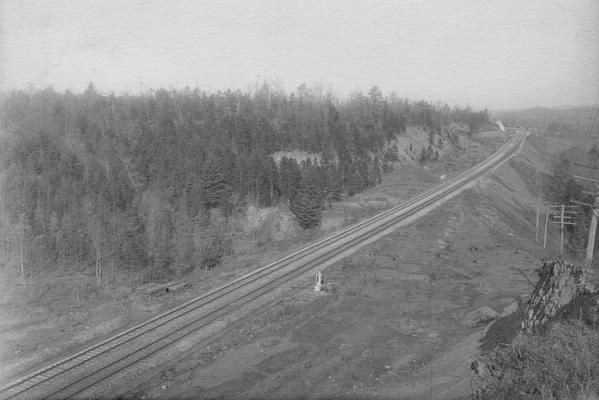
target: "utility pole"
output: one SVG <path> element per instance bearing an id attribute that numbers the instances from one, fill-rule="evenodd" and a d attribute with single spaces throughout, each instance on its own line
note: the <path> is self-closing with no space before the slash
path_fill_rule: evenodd
<path id="1" fill-rule="evenodd" d="M 597 219 L 599 211 L 599 208 L 597 208 L 599 205 L 599 198 L 595 198 L 595 208 L 592 209 L 592 216 L 590 228 L 587 248 L 585 260 L 585 266 L 589 267 L 592 264 L 594 249 L 595 238 L 597 225 Z"/>
<path id="2" fill-rule="evenodd" d="M 539 209 L 541 205 L 541 196 L 539 196 L 539 200 L 537 203 L 537 223 L 535 226 L 535 242 L 536 244 L 539 240 Z"/>
<path id="3" fill-rule="evenodd" d="M 565 225 L 576 225 L 573 218 L 578 212 L 572 209 L 572 207 L 578 207 L 574 205 L 567 205 L 569 206 L 563 204 L 559 205 L 550 206 L 550 209 L 548 215 L 553 211 L 551 217 L 555 218 L 548 223 L 559 224 L 560 226 L 560 255 L 563 255 L 564 249 L 564 241 Z"/>
<path id="4" fill-rule="evenodd" d="M 546 248 L 547 246 L 547 240 L 548 224 L 550 213 L 549 209 L 546 213 L 545 223 L 544 236 L 544 242 L 543 247 Z"/>
<path id="5" fill-rule="evenodd" d="M 561 224 L 560 229 L 560 255 L 563 255 L 564 234 L 564 206 L 562 203 L 561 210 L 561 216 L 560 220 Z"/>

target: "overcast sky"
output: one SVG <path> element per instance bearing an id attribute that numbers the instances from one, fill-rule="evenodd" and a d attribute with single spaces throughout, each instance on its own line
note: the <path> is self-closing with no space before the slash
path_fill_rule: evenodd
<path id="1" fill-rule="evenodd" d="M 396 91 L 400 96 L 496 109 L 599 103 L 599 0 L 424 0 L 366 1 L 334 0 L 174 1 L 88 0 L 50 1 L 0 0 L 0 84 L 3 89 L 52 86 L 58 90 L 82 91 L 91 80 L 101 92 L 139 91 L 141 81 L 143 89 L 197 87 L 210 91 L 228 88 L 246 89 L 259 78 L 276 79 L 289 91 L 304 83 L 330 85 L 335 94 L 342 97 L 357 89 L 366 92 L 376 84 L 386 94 Z"/>

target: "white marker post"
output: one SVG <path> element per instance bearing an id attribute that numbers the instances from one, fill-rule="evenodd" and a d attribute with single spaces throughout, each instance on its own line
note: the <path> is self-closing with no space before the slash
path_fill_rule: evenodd
<path id="1" fill-rule="evenodd" d="M 317 271 L 316 276 L 316 282 L 314 288 L 314 289 L 316 292 L 320 292 L 322 289 L 322 282 L 323 284 L 322 277 L 322 273 L 321 271 Z"/>

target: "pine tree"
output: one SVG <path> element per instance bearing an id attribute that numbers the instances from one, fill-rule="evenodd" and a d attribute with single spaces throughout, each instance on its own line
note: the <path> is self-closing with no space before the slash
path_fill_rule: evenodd
<path id="1" fill-rule="evenodd" d="M 302 175 L 297 161 L 293 158 L 282 157 L 280 165 L 280 173 L 279 175 L 281 192 L 283 196 L 290 200 L 294 197 L 297 192 L 302 185 Z"/>
<path id="2" fill-rule="evenodd" d="M 384 159 L 382 166 L 382 172 L 384 173 L 388 173 L 392 171 L 393 169 L 393 164 L 391 163 L 386 159 Z"/>
<path id="3" fill-rule="evenodd" d="M 433 152 L 432 146 L 429 145 L 426 152 L 426 160 L 431 161 L 429 160 L 433 160 L 434 154 L 434 150 Z"/>
<path id="4" fill-rule="evenodd" d="M 327 199 L 329 208 L 331 208 L 333 202 L 337 202 L 342 200 L 342 194 L 343 190 L 342 189 L 341 174 L 337 169 L 333 167 L 331 171 L 329 188 L 328 189 Z"/>
<path id="5" fill-rule="evenodd" d="M 220 207 L 224 210 L 228 208 L 232 191 L 231 186 L 226 182 L 219 163 L 215 158 L 211 158 L 206 164 L 202 175 L 203 189 L 203 200 L 204 206 L 208 209 L 218 207 Z"/>
<path id="6" fill-rule="evenodd" d="M 423 163 L 427 161 L 427 153 L 425 148 L 423 147 L 420 154 L 419 161 L 421 163 Z"/>
<path id="7" fill-rule="evenodd" d="M 272 156 L 268 156 L 264 159 L 263 168 L 263 186 L 265 186 L 267 190 L 266 199 L 263 203 L 267 206 L 274 204 L 278 199 L 280 195 L 279 176 L 277 165 Z"/>
<path id="8" fill-rule="evenodd" d="M 373 163 L 371 169 L 369 169 L 369 171 L 372 175 L 371 179 L 374 183 L 375 184 L 381 184 L 382 182 L 382 169 L 380 160 L 378 156 L 374 156 Z"/>
<path id="9" fill-rule="evenodd" d="M 347 185 L 348 195 L 352 196 L 362 191 L 367 186 L 363 178 L 354 166 L 349 172 L 349 175 L 347 179 Z"/>
<path id="10" fill-rule="evenodd" d="M 313 185 L 308 186 L 300 189 L 291 200 L 290 205 L 290 210 L 297 219 L 301 227 L 305 229 L 309 229 L 319 225 L 320 224 L 323 208 L 323 200 L 319 189 Z"/>

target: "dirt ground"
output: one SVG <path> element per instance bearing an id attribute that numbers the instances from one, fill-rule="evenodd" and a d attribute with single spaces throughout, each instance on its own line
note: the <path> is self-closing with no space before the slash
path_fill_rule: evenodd
<path id="1" fill-rule="evenodd" d="M 272 306 L 235 325 L 210 341 L 200 344 L 184 356 L 172 361 L 146 382 L 132 385 L 125 398 L 365 398 L 466 398 L 471 394 L 469 360 L 477 351 L 489 323 L 473 325 L 467 315 L 483 306 L 490 307 L 499 313 L 521 295 L 532 291 L 528 279 L 533 280 L 539 258 L 548 254 L 534 242 L 534 194 L 530 192 L 529 177 L 520 175 L 527 170 L 517 163 L 530 163 L 535 153 L 526 145 L 521 156 L 497 170 L 494 174 L 406 228 L 399 230 L 324 271 L 327 292 L 318 294 L 311 290 L 311 279 Z M 372 196 L 382 197 L 381 193 L 392 188 L 382 186 L 379 192 L 373 191 Z"/>
<path id="2" fill-rule="evenodd" d="M 202 343 L 186 356 L 175 360 L 151 378 L 129 388 L 128 398 L 333 398 L 337 397 L 448 398 L 468 395 L 470 379 L 467 360 L 475 352 L 486 327 L 465 324 L 465 313 L 486 305 L 499 312 L 530 287 L 524 275 L 531 276 L 542 252 L 534 243 L 534 195 L 511 163 L 500 168 L 496 173 L 428 215 L 324 271 L 327 291 L 318 295 L 311 290 L 311 279 L 260 314 L 250 316 L 208 343 Z M 192 289 L 176 296 L 148 298 L 130 288 L 125 278 L 123 285 L 97 289 L 90 277 L 74 276 L 16 286 L 14 278 L 1 280 L 0 317 L 4 322 L 0 330 L 0 381 L 31 367 L 138 322 L 231 279 L 305 242 L 403 201 L 433 185 L 475 164 L 503 141 L 501 133 L 482 134 L 480 141 L 464 140 L 465 154 L 447 163 L 423 168 L 410 162 L 398 163 L 392 173 L 385 175 L 383 185 L 337 204 L 325 213 L 322 231 L 271 246 L 250 246 L 228 258 L 217 270 L 191 275 Z M 529 164 L 535 153 L 527 146 L 516 162 Z"/>

